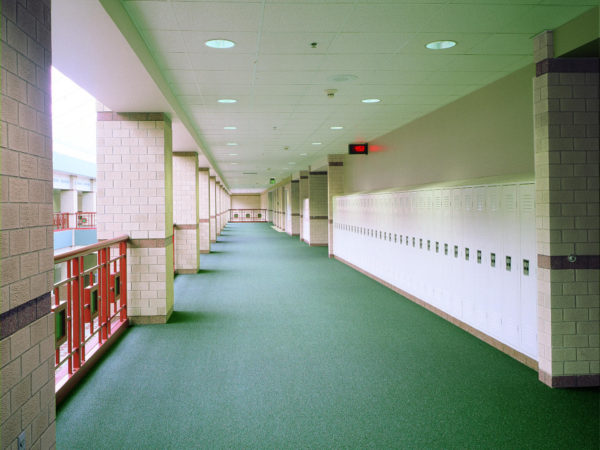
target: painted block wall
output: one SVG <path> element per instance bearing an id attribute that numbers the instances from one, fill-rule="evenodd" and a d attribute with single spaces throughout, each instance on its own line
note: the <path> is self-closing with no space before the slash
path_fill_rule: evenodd
<path id="1" fill-rule="evenodd" d="M 532 182 L 523 183 L 482 185 L 343 196 L 336 197 L 334 203 L 334 255 L 342 259 L 459 320 L 533 359 L 537 360 L 537 257 L 535 245 L 535 188 Z"/>
<path id="2" fill-rule="evenodd" d="M 533 106 L 532 79 L 535 73 L 534 65 L 529 65 L 454 102 L 370 142 L 371 151 L 366 157 L 346 158 L 344 165 L 344 192 L 370 192 L 376 190 L 395 188 L 407 188 L 426 184 L 495 176 L 525 175 L 533 179 L 534 174 L 533 135 Z"/>
<path id="3" fill-rule="evenodd" d="M 231 199 L 232 209 L 261 209 L 261 195 L 240 195 L 232 194 Z"/>
<path id="4" fill-rule="evenodd" d="M 51 93 L 50 89 L 51 37 L 50 0 L 19 1 L 3 0 L 1 4 L 1 77 L 0 159 L 1 163 L 0 212 L 1 221 L 0 278 L 0 448 L 17 448 L 17 438 L 23 431 L 27 448 L 53 448 L 55 444 L 54 347 L 54 317 L 51 313 L 51 291 L 53 283 L 53 238 Z"/>

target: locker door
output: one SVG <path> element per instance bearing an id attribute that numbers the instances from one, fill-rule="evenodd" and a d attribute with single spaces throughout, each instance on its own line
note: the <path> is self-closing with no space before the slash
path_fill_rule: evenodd
<path id="1" fill-rule="evenodd" d="M 449 313 L 457 318 L 462 319 L 462 295 L 463 287 L 461 277 L 460 250 L 463 239 L 463 224 L 462 191 L 459 187 L 451 190 L 452 198 L 452 214 L 450 236 L 448 244 L 448 257 L 450 280 L 449 284 L 451 288 L 450 296 Z"/>
<path id="2" fill-rule="evenodd" d="M 501 305 L 503 301 L 502 294 L 502 273 L 503 268 L 501 264 L 502 252 L 502 235 L 503 223 L 500 205 L 501 186 L 494 185 L 488 187 L 486 191 L 486 203 L 487 207 L 485 241 L 482 245 L 482 252 L 483 264 L 486 271 L 485 306 L 487 326 L 485 328 L 490 335 L 499 339 L 501 335 Z"/>
<path id="3" fill-rule="evenodd" d="M 484 256 L 485 234 L 487 233 L 486 206 L 486 198 L 487 186 L 481 186 L 474 189 L 474 211 L 473 209 L 474 220 L 472 232 L 471 249 L 472 266 L 474 277 L 475 325 L 482 330 L 487 326 L 486 313 L 487 308 L 486 306 L 488 293 L 486 284 L 487 268 L 484 262 Z"/>
<path id="4" fill-rule="evenodd" d="M 537 260 L 535 214 L 535 184 L 522 184 L 518 186 L 520 225 L 520 249 L 521 253 L 520 270 L 520 311 L 521 351 L 526 354 L 536 359 L 538 350 L 537 341 Z"/>
<path id="5" fill-rule="evenodd" d="M 502 189 L 501 206 L 504 222 L 502 233 L 503 253 L 501 262 L 503 278 L 501 311 L 502 331 L 503 341 L 515 348 L 519 348 L 520 338 L 519 326 L 520 320 L 520 260 L 520 230 L 518 208 L 517 185 L 503 185 Z"/>

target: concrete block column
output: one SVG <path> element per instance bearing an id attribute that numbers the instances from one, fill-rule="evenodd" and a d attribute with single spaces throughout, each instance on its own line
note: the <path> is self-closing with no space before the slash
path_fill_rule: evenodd
<path id="1" fill-rule="evenodd" d="M 327 194 L 328 176 L 327 171 L 309 171 L 308 190 L 310 221 L 310 230 L 307 242 L 312 246 L 326 246 L 328 243 L 328 199 Z"/>
<path id="2" fill-rule="evenodd" d="M 327 179 L 328 185 L 328 251 L 329 257 L 333 257 L 333 198 L 338 195 L 343 195 L 344 191 L 344 163 L 345 155 L 341 154 L 328 155 L 328 175 Z"/>
<path id="3" fill-rule="evenodd" d="M 536 76 L 534 80 L 534 126 L 538 276 L 538 325 L 539 379 L 552 387 L 600 386 L 600 305 L 599 284 L 600 277 L 599 190 L 599 115 L 598 110 L 599 62 L 598 58 L 554 58 L 552 32 L 545 32 L 534 38 L 536 65 Z"/>
<path id="4" fill-rule="evenodd" d="M 299 187 L 299 179 L 292 179 L 290 187 L 290 195 L 291 217 L 291 236 L 299 236 L 300 232 L 300 210 Z"/>
<path id="5" fill-rule="evenodd" d="M 173 214 L 175 226 L 175 273 L 197 273 L 200 266 L 200 256 L 199 201 L 199 183 L 198 154 L 194 152 L 188 153 L 173 153 Z"/>
<path id="6" fill-rule="evenodd" d="M 215 188 L 215 212 L 216 234 L 218 238 L 221 232 L 221 204 L 222 200 L 221 193 L 221 183 L 218 181 L 216 181 Z"/>
<path id="7" fill-rule="evenodd" d="M 210 183 L 209 168 L 199 168 L 198 173 L 198 192 L 199 214 L 199 249 L 200 253 L 210 253 Z"/>
<path id="8" fill-rule="evenodd" d="M 3 1 L 0 6 L 2 34 L 0 43 L 2 88 L 1 92 L 0 143 L 1 180 L 0 195 L 0 359 L 0 448 L 18 448 L 18 435 L 24 433 L 27 448 L 53 448 L 55 443 L 54 344 L 54 318 L 51 312 L 51 292 L 53 285 L 52 123 L 51 112 L 50 69 L 51 59 L 50 0 L 31 0 L 27 2 Z"/>
<path id="9" fill-rule="evenodd" d="M 98 112 L 97 131 L 97 178 L 98 182 L 97 205 L 97 231 L 99 240 L 108 239 L 127 233 L 130 237 L 128 253 L 128 314 L 133 323 L 166 323 L 173 310 L 173 191 L 172 164 L 172 135 L 170 119 L 164 113 L 130 113 Z"/>
<path id="10" fill-rule="evenodd" d="M 210 180 L 209 193 L 209 200 L 210 222 L 210 242 L 212 243 L 216 242 L 217 237 L 216 220 L 216 177 L 210 175 L 209 180 Z"/>
<path id="11" fill-rule="evenodd" d="M 308 171 L 300 171 L 299 180 L 298 194 L 299 202 L 299 221 L 300 227 L 299 236 L 301 241 L 307 242 L 309 237 L 305 236 L 304 217 L 304 200 L 307 199 L 309 194 L 308 189 Z"/>

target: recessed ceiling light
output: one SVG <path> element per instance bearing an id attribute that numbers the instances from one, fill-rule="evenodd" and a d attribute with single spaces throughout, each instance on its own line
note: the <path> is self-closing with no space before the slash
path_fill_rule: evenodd
<path id="1" fill-rule="evenodd" d="M 434 41 L 427 44 L 426 43 L 426 47 L 429 49 L 435 50 L 439 50 L 448 49 L 453 47 L 457 44 L 456 43 L 455 41 Z"/>
<path id="2" fill-rule="evenodd" d="M 227 155 L 231 156 L 238 156 L 238 154 L 236 153 L 231 153 Z"/>
<path id="3" fill-rule="evenodd" d="M 229 142 L 225 145 L 230 146 L 236 146 L 239 144 L 235 142 Z"/>
<path id="4" fill-rule="evenodd" d="M 232 162 L 229 164 L 233 165 L 237 165 L 240 163 L 236 162 Z"/>
<path id="5" fill-rule="evenodd" d="M 312 145 L 322 145 L 322 143 L 320 142 L 313 142 Z"/>
<path id="6" fill-rule="evenodd" d="M 300 156 L 307 156 L 307 153 L 300 153 Z"/>
<path id="7" fill-rule="evenodd" d="M 235 126 L 226 126 L 225 125 L 224 130 L 235 130 L 238 128 Z"/>
<path id="8" fill-rule="evenodd" d="M 228 104 L 236 103 L 238 101 L 235 99 L 218 99 L 218 101 L 219 103 Z"/>
<path id="9" fill-rule="evenodd" d="M 367 99 L 363 99 L 362 102 L 365 103 L 379 103 L 381 100 L 377 98 L 369 98 Z"/>
<path id="10" fill-rule="evenodd" d="M 288 162 L 289 165 L 294 165 L 297 163 L 295 162 Z"/>
<path id="11" fill-rule="evenodd" d="M 330 129 L 333 130 L 339 130 L 343 129 L 343 126 L 331 126 Z"/>
<path id="12" fill-rule="evenodd" d="M 214 40 L 209 40 L 205 42 L 205 45 L 212 48 L 219 49 L 224 49 L 231 48 L 235 46 L 235 43 L 232 41 L 224 39 L 212 39 Z"/>
<path id="13" fill-rule="evenodd" d="M 358 78 L 356 75 L 350 74 L 336 74 L 338 75 L 331 76 L 329 79 L 330 81 L 343 82 L 355 80 Z"/>

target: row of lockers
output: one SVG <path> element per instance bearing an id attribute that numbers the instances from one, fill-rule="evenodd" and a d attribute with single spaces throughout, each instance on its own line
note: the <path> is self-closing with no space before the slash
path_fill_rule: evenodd
<path id="1" fill-rule="evenodd" d="M 337 197 L 334 202 L 334 254 L 397 287 L 423 300 L 531 357 L 537 358 L 537 289 L 536 272 L 534 183 L 520 183 L 516 184 L 473 186 L 456 188 L 355 195 Z"/>

